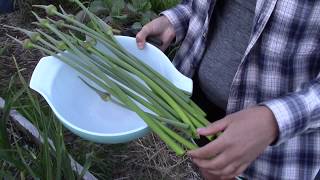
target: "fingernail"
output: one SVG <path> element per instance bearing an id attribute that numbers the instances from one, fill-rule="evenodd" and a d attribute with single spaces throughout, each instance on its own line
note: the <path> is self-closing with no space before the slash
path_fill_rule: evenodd
<path id="1" fill-rule="evenodd" d="M 205 128 L 198 128 L 197 131 L 199 133 L 205 130 Z"/>
<path id="2" fill-rule="evenodd" d="M 143 44 L 142 43 L 138 43 L 138 47 L 139 49 L 143 49 Z"/>

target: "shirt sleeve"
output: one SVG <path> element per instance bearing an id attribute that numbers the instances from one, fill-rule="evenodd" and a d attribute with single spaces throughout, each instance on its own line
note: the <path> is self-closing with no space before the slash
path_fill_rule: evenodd
<path id="1" fill-rule="evenodd" d="M 297 91 L 280 98 L 270 100 L 261 104 L 268 107 L 273 113 L 275 117 L 278 124 L 279 130 L 279 135 L 277 141 L 272 145 L 278 145 L 285 141 L 308 130 L 320 128 L 320 78 L 318 78 L 309 83 L 305 84 L 299 89 Z"/>
<path id="2" fill-rule="evenodd" d="M 176 42 L 179 42 L 183 40 L 187 32 L 192 11 L 192 0 L 183 0 L 181 3 L 176 6 L 161 13 L 159 14 L 166 16 L 173 26 L 175 30 L 176 36 Z"/>

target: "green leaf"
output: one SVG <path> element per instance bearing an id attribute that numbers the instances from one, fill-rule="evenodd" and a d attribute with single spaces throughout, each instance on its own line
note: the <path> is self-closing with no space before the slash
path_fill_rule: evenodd
<path id="1" fill-rule="evenodd" d="M 137 10 L 135 11 L 141 12 L 145 12 L 151 10 L 152 6 L 152 5 L 149 0 L 131 0 L 133 8 Z"/>
<path id="2" fill-rule="evenodd" d="M 17 158 L 16 153 L 16 151 L 12 149 L 7 149 L 1 148 L 0 151 L 0 160 L 3 161 L 4 161 L 14 166 L 21 171 L 24 170 L 24 166 L 21 161 Z"/>
<path id="3" fill-rule="evenodd" d="M 114 16 L 120 16 L 123 11 L 125 7 L 125 3 L 124 0 L 116 0 L 118 1 L 114 1 L 113 4 L 111 11 L 111 15 Z"/>
<path id="4" fill-rule="evenodd" d="M 140 22 L 143 26 L 144 25 L 151 21 L 151 20 L 157 16 L 154 12 L 150 11 L 146 11 L 148 12 L 143 13 L 141 17 Z"/>
<path id="5" fill-rule="evenodd" d="M 83 169 L 80 174 L 80 178 L 82 178 L 87 171 L 88 171 L 91 166 L 94 155 L 93 152 L 89 152 L 91 153 L 87 153 L 86 156 L 85 165 L 84 163 Z"/>
<path id="6" fill-rule="evenodd" d="M 127 9 L 131 12 L 133 13 L 137 13 L 137 9 L 130 3 L 127 4 Z"/>
<path id="7" fill-rule="evenodd" d="M 119 20 L 125 20 L 129 17 L 126 15 L 120 15 L 116 16 L 113 16 L 111 17 Z"/>
<path id="8" fill-rule="evenodd" d="M 145 12 L 151 10 L 152 6 L 150 2 L 144 2 L 142 5 L 141 9 L 140 10 L 140 11 Z"/>
<path id="9" fill-rule="evenodd" d="M 139 3 L 140 5 L 140 0 L 131 0 L 131 3 L 134 8 L 138 10 L 140 8 Z"/>
<path id="10" fill-rule="evenodd" d="M 113 1 L 111 0 L 102 0 L 104 4 L 105 7 L 109 9 L 110 12 L 111 10 L 111 9 L 113 6 Z"/>
<path id="11" fill-rule="evenodd" d="M 25 91 L 25 88 L 21 88 L 18 92 L 8 98 L 5 104 L 5 105 L 2 116 L 2 120 L 0 124 L 0 148 L 6 149 L 10 149 L 11 146 L 9 142 L 9 138 L 7 134 L 6 126 L 6 122 L 8 121 L 10 115 L 10 111 L 13 104 L 18 98 L 20 98 Z"/>
<path id="12" fill-rule="evenodd" d="M 20 158 L 20 159 L 23 164 L 25 168 L 28 172 L 33 178 L 34 179 L 39 179 L 38 177 L 32 169 L 31 167 L 26 161 L 25 157 L 23 155 L 21 147 L 19 146 L 16 139 L 14 139 L 16 145 L 16 149 Z"/>
<path id="13" fill-rule="evenodd" d="M 16 179 L 12 176 L 10 171 L 0 170 L 0 179 L 4 179 L 13 180 Z"/>
<path id="14" fill-rule="evenodd" d="M 160 0 L 162 1 L 158 0 L 149 0 L 152 6 L 152 10 L 156 13 L 158 14 L 159 13 L 176 5 L 180 2 L 182 1 L 180 0 Z"/>
<path id="15" fill-rule="evenodd" d="M 132 24 L 131 28 L 134 29 L 136 29 L 137 30 L 142 28 L 142 24 L 139 22 L 134 22 L 136 23 Z"/>
<path id="16" fill-rule="evenodd" d="M 97 0 L 93 1 L 90 5 L 89 9 L 92 13 L 97 14 L 98 14 L 103 11 L 108 14 L 109 13 L 110 13 L 112 7 L 110 7 L 105 3 L 101 0 Z"/>
<path id="17" fill-rule="evenodd" d="M 8 47 L 1 47 L 0 50 L 0 56 L 3 55 L 7 48 Z"/>

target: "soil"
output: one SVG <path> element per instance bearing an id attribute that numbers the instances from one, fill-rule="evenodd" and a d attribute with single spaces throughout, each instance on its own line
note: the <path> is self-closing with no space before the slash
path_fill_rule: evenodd
<path id="1" fill-rule="evenodd" d="M 14 56 L 16 59 L 20 70 L 22 70 L 22 74 L 29 80 L 31 73 L 35 67 L 39 59 L 43 56 L 42 53 L 36 50 L 26 50 L 22 48 L 20 44 L 16 42 L 7 36 L 7 34 L 12 36 L 20 40 L 27 38 L 24 34 L 2 26 L 7 25 L 25 28 L 26 29 L 32 29 L 35 27 L 30 24 L 33 20 L 32 16 L 27 15 L 25 16 L 18 12 L 8 14 L 0 15 L 0 75 L 0 92 L 6 88 L 11 78 L 17 71 L 13 58 Z"/>

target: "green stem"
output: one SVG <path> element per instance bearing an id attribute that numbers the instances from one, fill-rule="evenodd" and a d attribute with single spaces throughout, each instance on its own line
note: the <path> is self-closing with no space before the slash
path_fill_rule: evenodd
<path id="1" fill-rule="evenodd" d="M 180 107 L 166 92 L 162 90 L 162 88 L 155 83 L 145 75 L 131 66 L 127 64 L 122 61 L 113 59 L 112 57 L 105 54 L 104 54 L 96 49 L 91 47 L 89 47 L 88 50 L 93 53 L 93 54 L 98 55 L 102 58 L 107 59 L 112 62 L 121 66 L 127 70 L 131 72 L 136 75 L 143 80 L 157 93 L 177 112 L 180 117 L 182 121 L 190 125 L 191 129 L 194 134 L 196 134 L 196 130 L 194 126 L 190 120 L 186 115 L 182 109 Z"/>
<path id="2" fill-rule="evenodd" d="M 63 26 L 70 29 L 83 33 L 97 40 L 107 47 L 109 49 L 116 55 L 124 60 L 132 66 L 139 69 L 140 70 L 145 73 L 148 77 L 152 77 L 155 78 L 155 82 L 161 83 L 161 81 L 156 81 L 157 77 L 160 75 L 161 79 L 165 79 L 160 74 L 153 70 L 152 71 L 152 67 L 142 68 L 148 66 L 143 63 L 139 61 L 135 60 L 131 60 L 123 53 L 113 46 L 118 46 L 113 42 L 112 42 L 100 34 L 96 32 L 79 22 L 75 20 L 71 19 L 72 22 L 81 27 L 81 28 L 70 25 L 64 24 Z M 177 102 L 184 108 L 188 111 L 192 112 L 195 116 L 200 117 L 202 113 L 199 114 L 199 112 L 193 108 L 188 104 L 186 104 L 190 101 L 189 99 L 185 94 L 184 97 L 186 98 L 181 99 L 182 95 L 183 94 L 181 90 L 176 87 L 170 82 L 168 80 L 164 80 L 165 82 L 162 86 L 166 92 L 168 92 L 172 98 L 176 99 Z M 172 88 L 173 88 L 177 90 L 175 92 L 171 89 Z M 169 85 L 171 87 L 169 88 L 165 85 Z M 175 94 L 177 93 L 181 95 L 179 95 Z M 188 98 L 187 103 L 186 101 Z"/>
<path id="3" fill-rule="evenodd" d="M 116 66 L 110 67 L 102 62 L 98 61 L 95 62 L 102 70 L 102 71 L 112 78 L 133 90 L 144 97 L 160 111 L 163 116 L 172 119 L 177 119 L 172 114 L 176 115 L 175 111 L 172 111 L 171 107 L 168 106 L 162 99 L 157 97 L 156 95 L 152 93 L 152 91 L 140 82 L 134 78 L 129 74 L 123 70 Z M 113 72 L 109 69 L 109 68 L 113 68 Z"/>
<path id="4" fill-rule="evenodd" d="M 175 132 L 170 129 L 159 122 L 157 122 L 159 126 L 160 126 L 162 130 L 168 134 L 169 134 L 169 136 L 173 137 L 180 143 L 186 147 L 191 150 L 197 149 L 198 147 L 198 146 L 190 142 Z"/>
<path id="5" fill-rule="evenodd" d="M 105 75 L 103 79 L 110 87 L 106 86 L 106 84 L 102 83 L 97 83 L 99 86 L 99 84 L 114 96 L 128 106 L 129 108 L 134 110 L 146 123 L 173 151 L 175 151 L 177 155 L 182 155 L 185 153 L 184 149 L 180 146 L 163 131 L 155 121 L 154 121 L 139 108 L 122 90 L 115 84 L 109 79 L 108 79 Z M 37 45 L 34 45 L 34 47 L 47 53 L 58 58 L 64 62 L 70 65 L 73 65 L 68 58 L 66 58 L 63 56 L 58 56 L 53 52 L 42 47 Z M 95 82 L 100 81 L 89 73 L 87 73 L 84 71 L 80 70 L 75 66 L 76 70 Z"/>
<path id="6" fill-rule="evenodd" d="M 183 131 L 186 132 L 187 130 L 189 135 L 190 134 L 189 132 L 189 128 L 190 126 L 186 124 L 179 122 L 175 120 L 173 120 L 159 116 L 146 112 L 144 113 L 148 114 L 151 118 L 156 119 L 159 121 L 172 125 L 177 128 L 178 128 Z M 112 102 L 124 108 L 129 109 L 128 107 L 117 101 L 113 99 L 111 99 Z"/>

